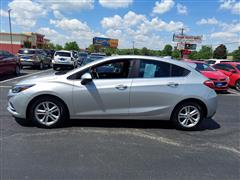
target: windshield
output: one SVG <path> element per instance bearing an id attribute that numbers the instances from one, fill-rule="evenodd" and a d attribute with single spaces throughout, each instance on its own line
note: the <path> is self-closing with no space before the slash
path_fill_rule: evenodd
<path id="1" fill-rule="evenodd" d="M 35 54 L 36 51 L 34 50 L 19 50 L 18 53 L 21 54 Z"/>
<path id="2" fill-rule="evenodd" d="M 235 66 L 237 67 L 236 68 L 240 71 L 240 64 L 239 64 Z"/>
<path id="3" fill-rule="evenodd" d="M 216 71 L 214 68 L 207 64 L 203 63 L 194 63 L 198 66 L 196 66 L 196 70 L 201 71 Z"/>
<path id="4" fill-rule="evenodd" d="M 71 54 L 68 52 L 55 52 L 55 56 L 69 57 L 71 57 Z"/>

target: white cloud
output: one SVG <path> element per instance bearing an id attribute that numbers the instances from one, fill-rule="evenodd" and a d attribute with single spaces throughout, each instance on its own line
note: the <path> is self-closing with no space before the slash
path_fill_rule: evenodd
<path id="1" fill-rule="evenodd" d="M 52 11 L 54 16 L 59 19 L 63 18 L 64 17 L 63 14 L 69 14 L 73 12 L 78 12 L 84 10 L 93 9 L 94 7 L 94 0 L 53 0 L 36 0 L 40 3 L 47 9 Z"/>
<path id="2" fill-rule="evenodd" d="M 61 34 L 55 30 L 53 29 L 48 28 L 50 27 L 42 27 L 38 29 L 37 32 L 46 36 L 44 37 L 50 39 L 50 41 L 56 44 L 60 44 L 63 45 L 64 43 L 64 42 L 68 41 L 68 40 L 67 36 L 66 36 L 62 34 Z"/>
<path id="3" fill-rule="evenodd" d="M 219 23 L 217 19 L 214 17 L 213 18 L 209 18 L 207 19 L 203 18 L 199 21 L 195 24 L 202 25 L 207 25 L 205 24 L 215 25 Z"/>
<path id="4" fill-rule="evenodd" d="M 100 5 L 107 8 L 113 8 L 115 9 L 120 8 L 124 8 L 130 6 L 133 2 L 133 0 L 99 0 Z"/>
<path id="5" fill-rule="evenodd" d="M 55 27 L 59 28 L 64 32 L 65 38 L 62 42 L 66 42 L 66 36 L 68 41 L 77 41 L 79 45 L 79 47 L 83 47 L 85 48 L 89 46 L 92 42 L 93 37 L 96 36 L 102 36 L 102 34 L 95 32 L 90 28 L 86 22 L 83 22 L 77 19 L 71 19 L 63 18 L 65 19 L 57 20 L 50 20 L 50 24 L 54 25 Z"/>
<path id="6" fill-rule="evenodd" d="M 12 20 L 13 18 L 13 23 L 22 27 L 25 29 L 31 28 L 35 26 L 37 22 L 38 18 L 43 17 L 47 15 L 47 12 L 40 3 L 34 2 L 30 0 L 23 0 L 25 1 L 19 0 L 14 0 L 8 4 L 9 8 L 12 9 L 11 14 Z"/>
<path id="7" fill-rule="evenodd" d="M 172 0 L 161 0 L 161 2 L 157 1 L 155 4 L 155 7 L 153 9 L 153 13 L 160 14 L 162 14 L 168 11 L 174 7 L 175 2 Z"/>
<path id="8" fill-rule="evenodd" d="M 123 22 L 122 18 L 118 15 L 114 15 L 113 17 L 104 17 L 101 22 L 102 27 L 105 28 L 111 28 L 115 29 L 120 27 L 122 24 L 122 20 Z"/>
<path id="9" fill-rule="evenodd" d="M 230 38 L 233 39 L 231 38 L 235 38 L 238 36 L 236 34 L 229 32 L 214 32 L 216 33 L 212 33 L 211 36 L 213 38 L 222 39 L 220 40 L 225 40 L 225 41 Z"/>
<path id="10" fill-rule="evenodd" d="M 0 9 L 0 17 L 8 17 L 8 12 L 4 10 Z"/>
<path id="11" fill-rule="evenodd" d="M 239 16 L 240 12 L 240 2 L 238 2 L 235 0 L 220 0 L 220 9 L 229 10 L 230 10 L 232 14 L 238 14 Z"/>
<path id="12" fill-rule="evenodd" d="M 59 28 L 63 29 L 61 30 L 70 31 L 86 31 L 86 32 L 90 31 L 90 29 L 86 22 L 82 22 L 76 19 L 67 19 L 65 18 L 61 20 L 50 20 L 50 24 L 52 24 Z"/>
<path id="13" fill-rule="evenodd" d="M 188 13 L 187 7 L 179 3 L 177 5 L 177 10 L 179 14 L 187 15 Z"/>
<path id="14" fill-rule="evenodd" d="M 185 25 L 181 22 L 176 22 L 174 21 L 166 22 L 161 19 L 157 17 L 148 19 L 145 15 L 141 14 L 137 14 L 131 10 L 123 16 L 115 15 L 111 17 L 106 17 L 102 19 L 101 24 L 104 29 L 106 29 L 106 36 L 115 38 L 119 39 L 119 48 L 128 48 L 132 46 L 132 41 L 135 41 L 137 47 L 141 48 L 145 46 L 149 48 L 160 49 L 158 48 L 162 47 L 164 37 L 159 34 L 161 32 L 174 32 Z"/>
<path id="15" fill-rule="evenodd" d="M 235 42 L 240 40 L 240 23 L 236 22 L 238 23 L 227 24 L 229 23 L 220 23 L 219 25 L 222 29 L 218 32 L 214 32 L 209 36 L 213 39 L 216 40 L 220 40 L 224 42 Z"/>

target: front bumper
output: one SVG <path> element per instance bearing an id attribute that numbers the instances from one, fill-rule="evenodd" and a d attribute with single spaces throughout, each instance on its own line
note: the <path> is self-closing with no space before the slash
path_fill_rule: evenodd
<path id="1" fill-rule="evenodd" d="M 25 119 L 26 117 L 26 111 L 28 103 L 27 98 L 28 100 L 28 96 L 26 94 L 22 93 L 12 93 L 12 90 L 9 90 L 8 97 L 8 104 L 7 109 L 9 113 L 13 116 L 18 118 L 22 118 Z"/>

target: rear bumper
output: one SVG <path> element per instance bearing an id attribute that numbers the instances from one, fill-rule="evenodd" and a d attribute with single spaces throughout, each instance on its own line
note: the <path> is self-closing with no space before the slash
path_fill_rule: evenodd
<path id="1" fill-rule="evenodd" d="M 207 116 L 205 117 L 209 118 L 213 117 L 215 115 L 217 108 L 217 94 L 213 91 L 210 93 L 209 94 L 206 101 L 205 100 L 205 104 L 207 107 Z"/>
<path id="2" fill-rule="evenodd" d="M 39 66 L 40 64 L 40 62 L 39 61 L 29 60 L 28 61 L 20 60 L 21 66 Z"/>

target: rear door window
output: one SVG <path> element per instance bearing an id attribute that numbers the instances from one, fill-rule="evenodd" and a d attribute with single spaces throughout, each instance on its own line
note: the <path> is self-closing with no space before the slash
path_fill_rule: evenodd
<path id="1" fill-rule="evenodd" d="M 55 56 L 69 57 L 71 57 L 71 54 L 68 52 L 55 52 Z"/>
<path id="2" fill-rule="evenodd" d="M 152 60 L 140 60 L 138 75 L 137 77 L 140 78 L 158 78 L 177 77 L 183 77 L 188 75 L 190 71 L 186 69 L 176 65 L 165 62 L 158 61 Z"/>

